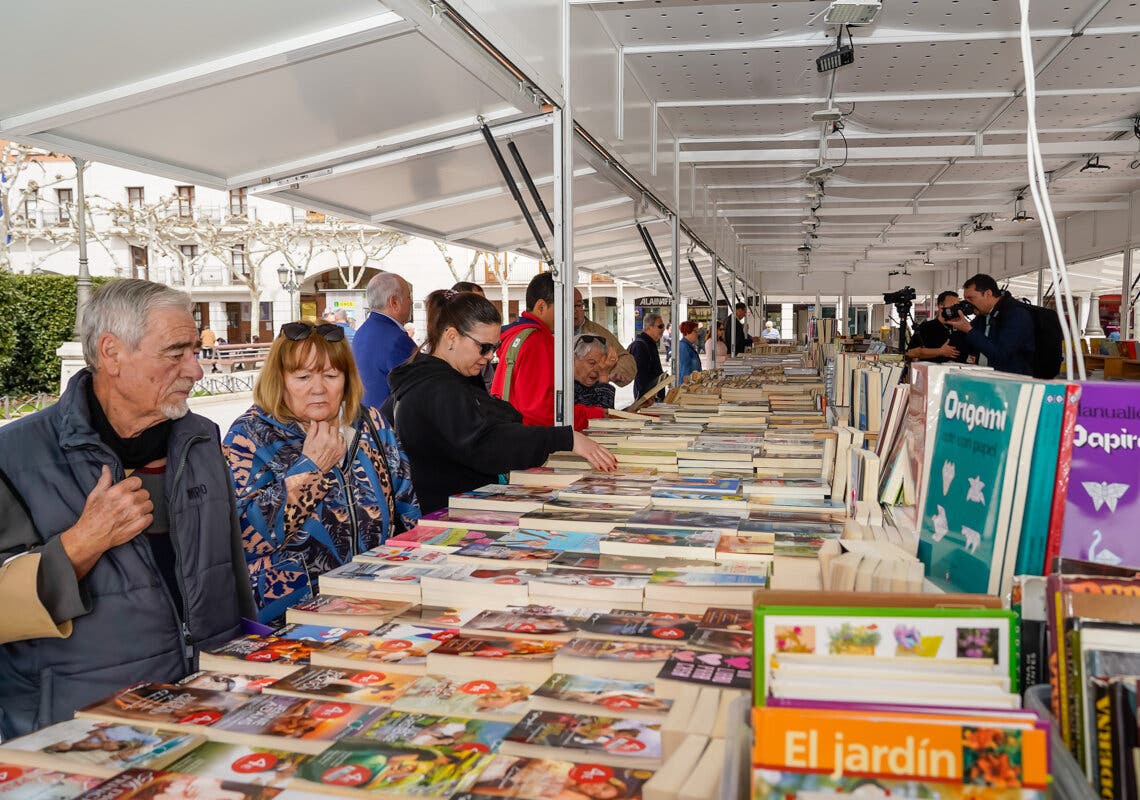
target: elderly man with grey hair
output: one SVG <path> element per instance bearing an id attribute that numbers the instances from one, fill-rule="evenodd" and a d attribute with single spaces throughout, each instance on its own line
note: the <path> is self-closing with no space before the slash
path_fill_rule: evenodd
<path id="1" fill-rule="evenodd" d="M 410 284 L 395 273 L 381 272 L 368 281 L 367 290 L 370 313 L 357 331 L 352 341 L 352 349 L 365 390 L 363 402 L 365 406 L 380 408 L 391 393 L 387 376 L 391 370 L 408 359 L 417 347 L 403 326 L 412 318 L 412 294 Z"/>
<path id="2" fill-rule="evenodd" d="M 99 287 L 84 310 L 81 335 L 86 367 L 73 377 L 57 404 L 0 429 L 0 466 L 6 487 L 23 504 L 32 525 L 0 528 L 0 559 L 5 566 L 0 585 L 0 731 L 6 738 L 67 719 L 80 708 L 138 681 L 173 682 L 196 668 L 198 650 L 219 645 L 240 633 L 240 617 L 254 612 L 229 472 L 221 451 L 217 426 L 188 410 L 187 399 L 202 370 L 196 358 L 197 333 L 188 295 L 143 280 L 118 280 Z"/>
<path id="3" fill-rule="evenodd" d="M 611 364 L 610 357 L 615 353 L 604 336 L 593 334 L 580 334 L 575 338 L 573 347 L 574 365 L 574 402 L 581 405 L 612 409 L 615 405 L 616 389 L 607 380 L 608 374 Z"/>

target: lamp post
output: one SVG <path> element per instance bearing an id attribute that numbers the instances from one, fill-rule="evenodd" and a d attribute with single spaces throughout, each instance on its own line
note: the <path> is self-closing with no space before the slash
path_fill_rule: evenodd
<path id="1" fill-rule="evenodd" d="M 293 320 L 299 319 L 300 313 L 297 301 L 294 296 L 300 288 L 303 277 L 303 271 L 292 267 L 283 263 L 277 269 L 277 274 L 282 287 L 289 293 L 290 309 L 290 319 Z"/>

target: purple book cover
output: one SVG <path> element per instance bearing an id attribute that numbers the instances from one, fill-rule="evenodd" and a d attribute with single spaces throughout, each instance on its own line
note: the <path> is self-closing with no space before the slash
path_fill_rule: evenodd
<path id="1" fill-rule="evenodd" d="M 1112 565 L 1140 566 L 1140 538 L 1136 534 L 1136 522 L 1140 514 L 1140 387 L 1123 383 L 1090 382 L 1083 384 L 1072 449 L 1071 469 L 1062 529 L 1061 556 Z"/>

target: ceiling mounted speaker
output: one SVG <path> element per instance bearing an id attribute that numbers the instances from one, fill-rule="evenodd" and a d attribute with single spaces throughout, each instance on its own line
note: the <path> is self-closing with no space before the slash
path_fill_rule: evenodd
<path id="1" fill-rule="evenodd" d="M 824 21 L 829 25 L 867 25 L 873 22 L 882 8 L 882 0 L 834 0 L 824 14 Z"/>
<path id="2" fill-rule="evenodd" d="M 810 181 L 818 181 L 823 180 L 830 176 L 834 171 L 834 167 L 830 165 L 821 164 L 807 171 L 806 178 Z"/>

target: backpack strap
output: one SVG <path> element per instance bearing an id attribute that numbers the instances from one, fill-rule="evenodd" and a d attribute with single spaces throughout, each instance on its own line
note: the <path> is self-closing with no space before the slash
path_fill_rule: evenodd
<path id="1" fill-rule="evenodd" d="M 518 354 L 524 341 L 538 328 L 532 327 L 526 327 L 517 334 L 512 341 L 507 350 L 506 359 L 506 367 L 501 399 L 508 402 L 513 381 L 513 371 L 517 361 Z"/>

